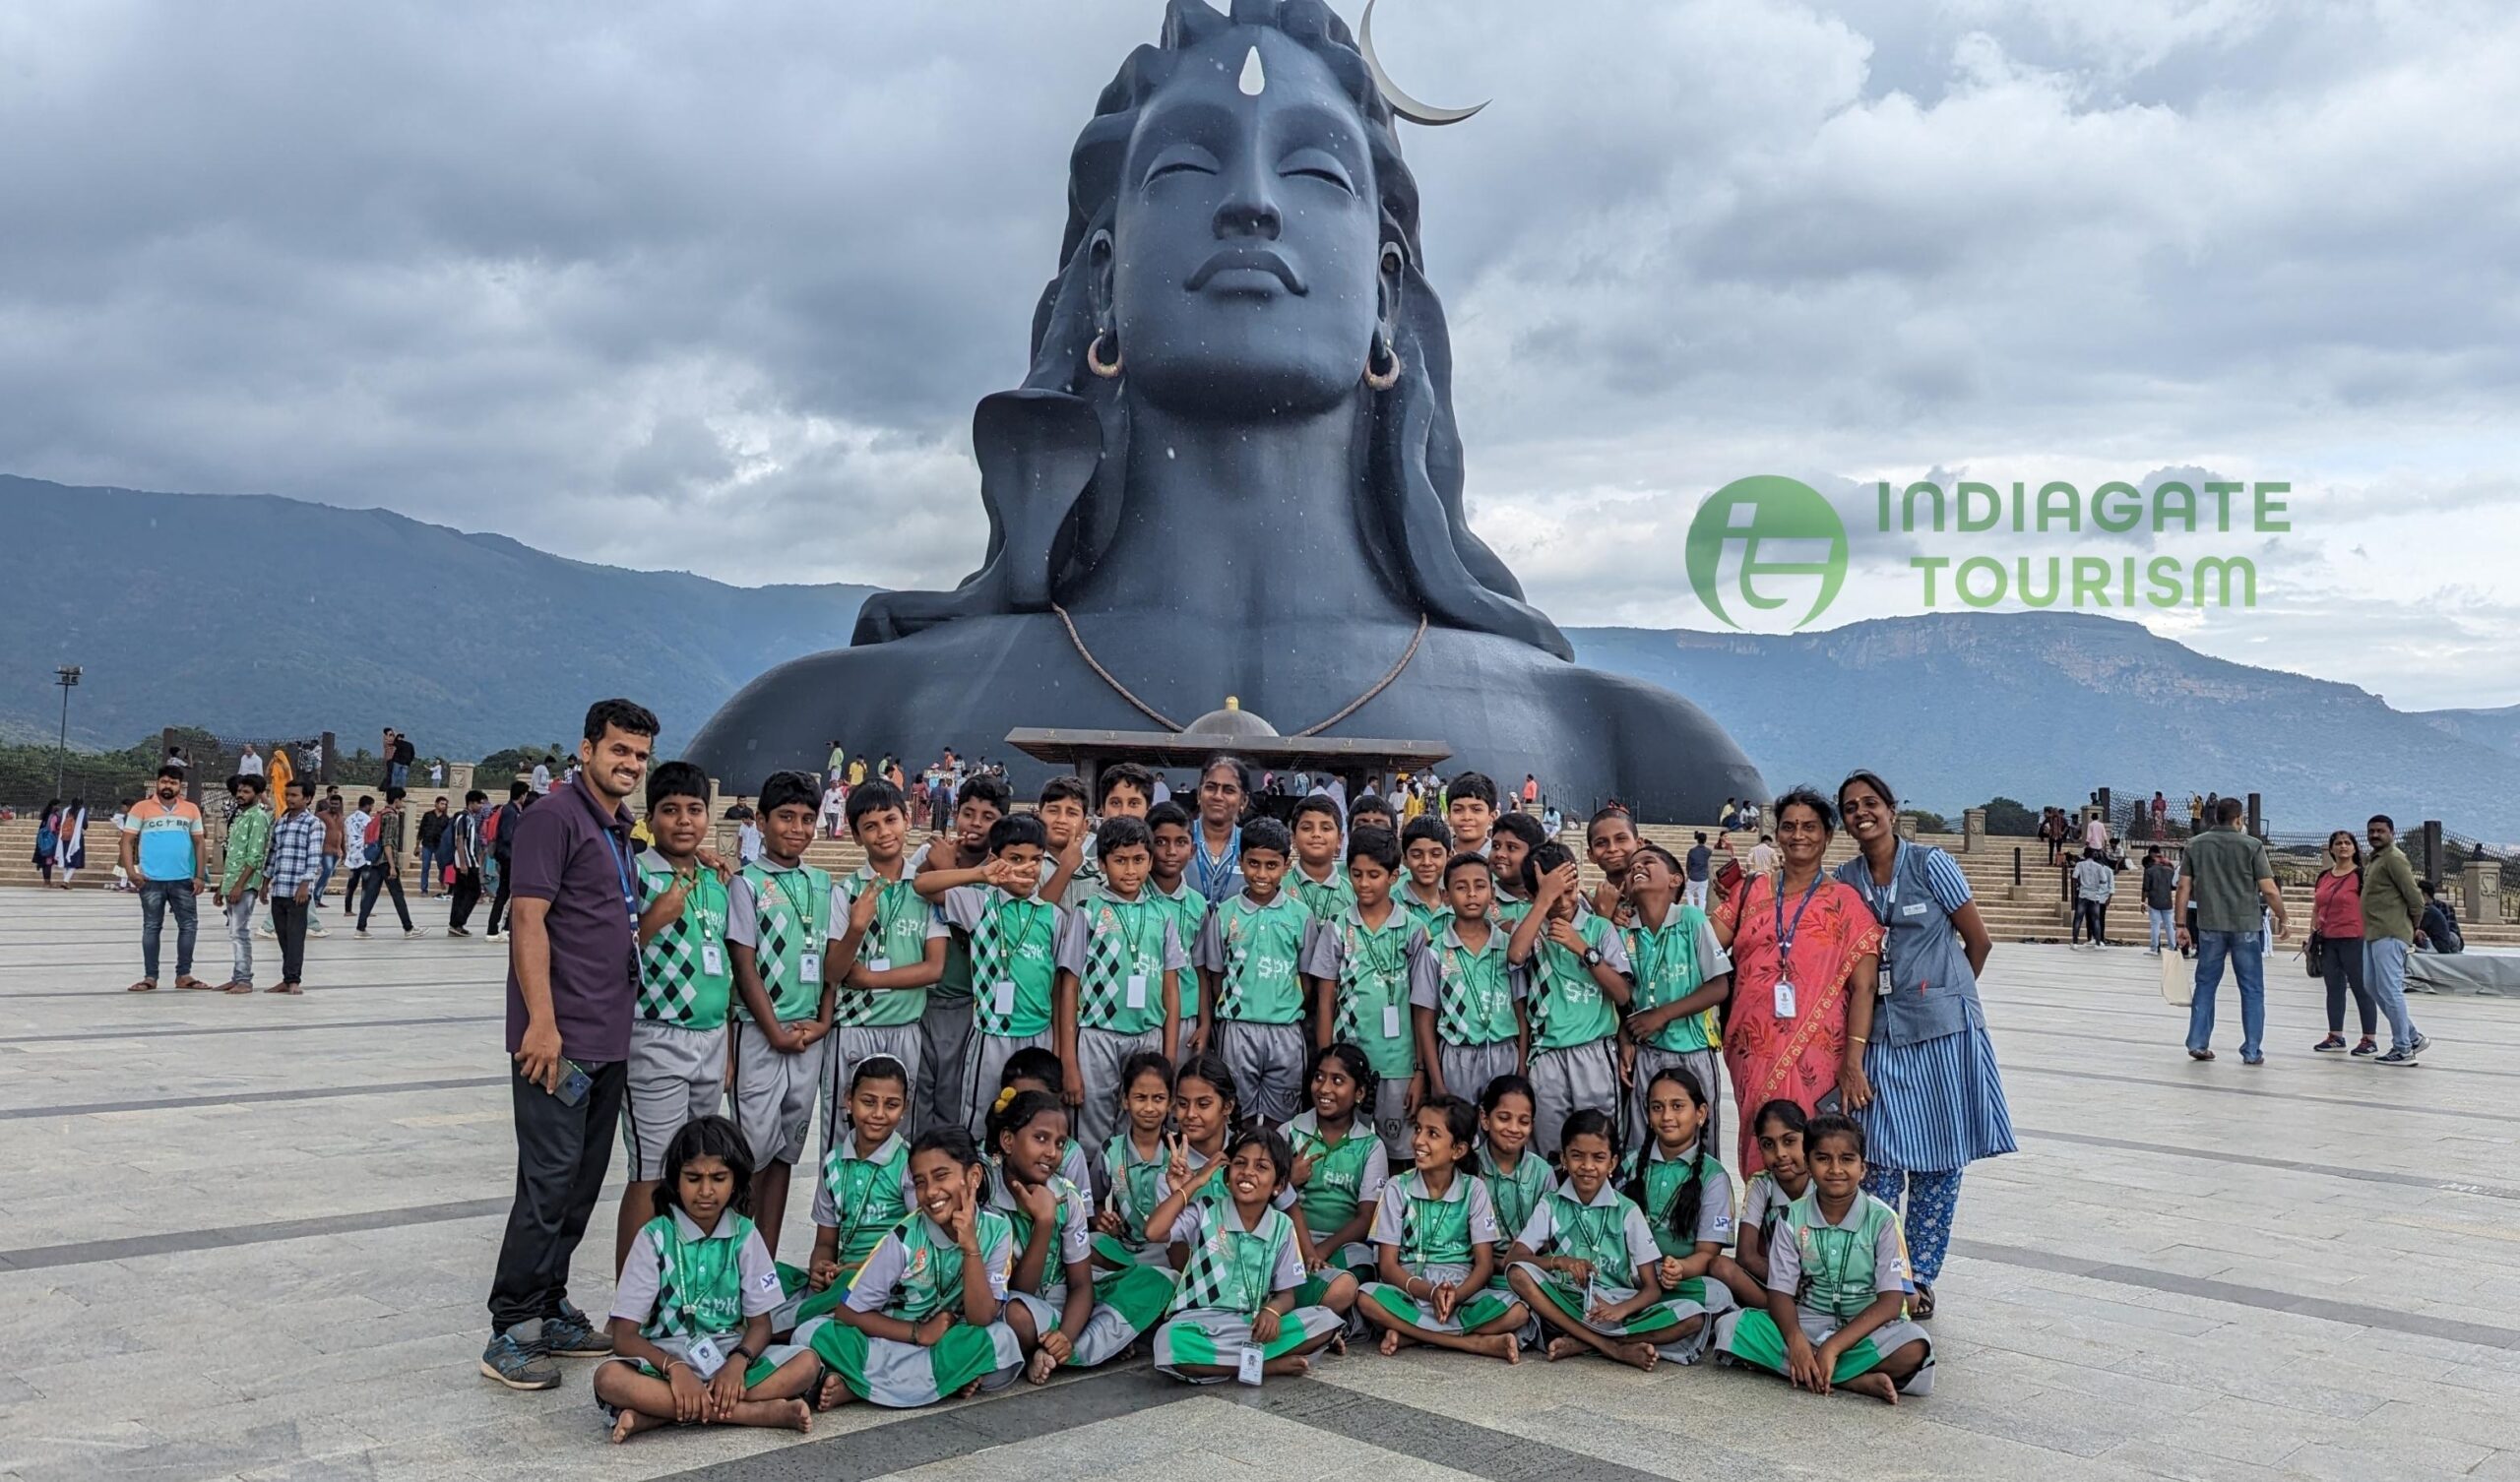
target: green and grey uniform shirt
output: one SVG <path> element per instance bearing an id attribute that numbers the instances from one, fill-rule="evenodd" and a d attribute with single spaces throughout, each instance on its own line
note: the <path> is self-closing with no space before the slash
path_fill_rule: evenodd
<path id="1" fill-rule="evenodd" d="M 1406 910 L 1412 925 L 1431 938 L 1439 935 L 1449 926 L 1453 913 L 1448 903 L 1440 903 L 1430 905 L 1419 899 L 1406 880 L 1394 889 L 1392 898 Z"/>
<path id="2" fill-rule="evenodd" d="M 1440 1197 L 1428 1193 L 1423 1175 L 1413 1168 L 1386 1183 L 1369 1235 L 1372 1244 L 1397 1247 L 1402 1265 L 1412 1269 L 1431 1266 L 1468 1266 L 1478 1244 L 1493 1245 L 1500 1239 L 1498 1221 L 1486 1184 L 1480 1177 L 1464 1176 L 1457 1167 L 1450 1185 Z"/>
<path id="3" fill-rule="evenodd" d="M 1617 1006 L 1606 997 L 1582 957 L 1548 938 L 1544 924 L 1527 966 L 1534 1049 L 1559 1049 L 1588 1044 L 1614 1035 L 1619 1023 Z M 1620 935 L 1607 919 L 1579 905 L 1572 924 L 1577 933 L 1610 969 L 1626 976 L 1631 970 Z"/>
<path id="4" fill-rule="evenodd" d="M 1199 968 L 1221 974 L 1214 1012 L 1216 1019 L 1264 1024 L 1289 1024 L 1302 1021 L 1305 998 L 1297 975 L 1306 931 L 1315 917 L 1292 894 L 1283 891 L 1263 905 L 1244 893 L 1217 905 L 1207 918 L 1192 958 Z"/>
<path id="5" fill-rule="evenodd" d="M 956 1242 L 922 1211 L 908 1216 L 884 1236 L 849 1287 L 846 1304 L 852 1312 L 880 1314 L 915 1324 L 943 1310 L 960 1316 L 965 1300 L 962 1251 Z M 983 1204 L 976 1212 L 977 1241 L 993 1297 L 1004 1301 L 1015 1263 L 1016 1247 L 1011 1225 L 1003 1214 Z"/>
<path id="6" fill-rule="evenodd" d="M 1126 1225 L 1125 1239 L 1139 1244 L 1151 1238 L 1144 1226 L 1164 1197 L 1160 1190 L 1170 1152 L 1160 1138 L 1152 1154 L 1140 1154 L 1129 1131 L 1125 1128 L 1109 1140 L 1104 1150 L 1104 1164 L 1109 1177 L 1114 1206 Z"/>
<path id="7" fill-rule="evenodd" d="M 1713 978 L 1732 971 L 1732 961 L 1701 909 L 1674 901 L 1660 927 L 1647 926 L 1641 917 L 1621 932 L 1634 985 L 1630 1012 L 1631 1016 L 1683 1000 Z M 1674 1019 L 1645 1042 L 1655 1048 L 1680 1054 L 1722 1047 L 1719 1011 L 1713 1008 Z"/>
<path id="8" fill-rule="evenodd" d="M 1193 1147 L 1186 1149 L 1186 1160 L 1189 1166 L 1188 1182 L 1197 1192 L 1190 1201 L 1190 1207 L 1219 1203 L 1231 1203 L 1223 1180 L 1209 1181 L 1207 1169 L 1223 1160 L 1223 1154 L 1212 1157 Z M 1292 1209 L 1297 1204 L 1297 1193 L 1291 1185 L 1280 1189 L 1272 1201 L 1273 1207 L 1283 1210 Z M 1169 1175 L 1168 1162 L 1156 1183 L 1157 1203 L 1170 1198 L 1174 1191 Z"/>
<path id="9" fill-rule="evenodd" d="M 887 881 L 869 866 L 862 866 L 840 883 L 841 895 L 851 901 L 869 888 L 880 892 L 876 917 L 860 943 L 855 964 L 874 972 L 915 965 L 923 960 L 928 940 L 949 937 L 947 925 L 916 891 L 914 878 L 906 872 L 898 881 Z M 877 990 L 851 988 L 843 983 L 836 993 L 835 1026 L 884 1027 L 919 1023 L 929 997 L 925 988 Z"/>
<path id="10" fill-rule="evenodd" d="M 1334 1144 L 1321 1134 L 1316 1113 L 1306 1110 L 1292 1120 L 1285 1130 L 1296 1158 L 1311 1157 L 1313 1164 L 1308 1181 L 1299 1188 L 1298 1196 L 1308 1229 L 1318 1241 L 1324 1241 L 1354 1220 L 1359 1207 L 1376 1204 L 1389 1178 L 1388 1156 L 1380 1139 L 1364 1119 L 1354 1116 L 1346 1135 Z"/>
<path id="11" fill-rule="evenodd" d="M 844 1268 L 852 1269 L 865 1261 L 887 1233 L 909 1213 L 908 1142 L 896 1132 L 875 1148 L 871 1156 L 859 1157 L 854 1136 L 841 1138 L 824 1159 L 812 1211 L 814 1224 L 838 1231 L 838 1260 Z"/>
<path id="12" fill-rule="evenodd" d="M 1173 892 L 1163 891 L 1150 880 L 1145 888 L 1145 897 L 1161 901 L 1172 910 L 1176 938 L 1184 944 L 1196 944 L 1200 939 L 1212 907 L 1211 902 L 1188 880 L 1186 875 Z M 1198 1017 L 1201 1012 L 1200 981 L 1195 971 L 1179 975 L 1179 1016 L 1185 1020 Z"/>
<path id="13" fill-rule="evenodd" d="M 1843 1223 L 1831 1224 L 1820 1212 L 1816 1186 L 1790 1205 L 1768 1250 L 1768 1289 L 1793 1294 L 1798 1306 L 1842 1324 L 1858 1314 L 1882 1293 L 1911 1293 L 1907 1257 L 1898 1216 L 1879 1198 L 1858 1192 Z"/>
<path id="14" fill-rule="evenodd" d="M 754 950 L 757 969 L 777 1019 L 783 1023 L 815 1018 L 820 1012 L 824 956 L 846 922 L 847 900 L 828 873 L 810 864 L 785 868 L 764 858 L 743 866 L 729 889 L 726 941 Z M 751 1013 L 738 1001 L 734 1011 L 749 1020 Z"/>
<path id="15" fill-rule="evenodd" d="M 1507 895 L 1500 890 L 1495 895 L 1488 914 L 1490 920 L 1509 933 L 1531 910 L 1531 902 L 1527 899 Z"/>
<path id="16" fill-rule="evenodd" d="M 1733 1186 L 1719 1158 L 1702 1152 L 1694 1143 L 1680 1159 L 1666 1159 L 1658 1142 L 1649 1142 L 1644 1161 L 1644 1212 L 1664 1255 L 1678 1258 L 1692 1256 L 1698 1243 L 1712 1243 L 1720 1248 L 1733 1245 L 1735 1233 Z M 1693 1231 L 1685 1236 L 1672 1230 L 1671 1211 L 1692 1163 L 1699 1169 L 1699 1204 Z M 1620 1182 L 1624 1185 L 1634 1182 L 1638 1159 L 1631 1153 L 1621 1168 Z"/>
<path id="17" fill-rule="evenodd" d="M 1051 1174 L 1048 1186 L 1058 1203 L 1058 1226 L 1047 1251 L 1039 1282 L 1028 1294 L 1040 1297 L 1066 1284 L 1066 1266 L 1088 1261 L 1092 1253 L 1092 1196 L 1063 1174 Z M 1034 1219 L 1020 1205 L 1011 1181 L 1005 1177 L 1001 1158 L 991 1157 L 985 1203 L 1006 1217 L 1012 1229 L 1018 1265 L 1032 1238 Z"/>
<path id="18" fill-rule="evenodd" d="M 943 921 L 969 935 L 975 1021 L 979 1032 L 1002 1038 L 1028 1038 L 1048 1032 L 1052 1011 L 1056 940 L 1061 928 L 1061 908 L 1037 898 L 1018 898 L 993 886 L 967 886 L 950 889 L 936 906 Z"/>
<path id="19" fill-rule="evenodd" d="M 1315 919 L 1304 942 L 1301 972 L 1334 984 L 1334 1042 L 1353 1043 L 1363 1051 L 1377 1078 L 1387 1081 L 1406 1081 L 1418 1072 L 1411 1010 L 1409 954 L 1412 944 L 1424 939 L 1406 912 L 1394 907 L 1380 927 L 1368 926 L 1353 905 L 1336 918 Z"/>
<path id="20" fill-rule="evenodd" d="M 1496 1212 L 1499 1230 L 1508 1236 L 1518 1230 L 1558 1183 L 1549 1163 L 1527 1145 L 1511 1174 L 1499 1171 L 1498 1158 L 1482 1143 L 1480 1152 L 1480 1180 L 1485 1183 Z"/>
<path id="21" fill-rule="evenodd" d="M 1641 1209 L 1606 1180 L 1589 1203 L 1578 1200 L 1570 1186 L 1559 1186 L 1543 1199 L 1520 1229 L 1514 1241 L 1537 1256 L 1553 1254 L 1582 1260 L 1590 1264 L 1597 1283 L 1636 1291 L 1641 1285 L 1640 1272 L 1658 1261 L 1663 1254 Z"/>
<path id="22" fill-rule="evenodd" d="M 1282 884 L 1281 896 L 1292 895 L 1316 919 L 1334 919 L 1356 903 L 1354 891 L 1344 868 L 1334 863 L 1329 879 L 1317 882 L 1308 876 L 1299 863 L 1291 864 Z"/>
<path id="23" fill-rule="evenodd" d="M 1526 975 L 1507 961 L 1508 929 L 1492 923 L 1485 946 L 1475 952 L 1462 943 L 1455 923 L 1434 939 L 1415 939 L 1408 950 L 1412 1005 L 1435 1012 L 1438 1040 L 1454 1045 L 1480 1045 L 1515 1040 L 1522 1029 L 1515 1006 L 1525 995 Z"/>
<path id="24" fill-rule="evenodd" d="M 948 945 L 943 976 L 929 991 L 930 1003 L 958 1003 L 970 999 L 974 990 L 968 938 L 964 930 L 949 930 Z M 904 878 L 916 879 L 932 854 L 931 845 L 923 843 L 905 860 Z M 949 858 L 960 857 L 949 850 Z M 941 906 L 938 910 L 939 920 L 943 919 Z"/>
<path id="25" fill-rule="evenodd" d="M 649 1340 L 716 1335 L 739 1330 L 747 1319 L 773 1311 L 786 1299 L 777 1267 L 751 1221 L 731 1209 L 723 1210 L 714 1229 L 704 1233 L 688 1215 L 675 1208 L 643 1225 L 616 1282 L 610 1317 L 636 1323 Z"/>
<path id="26" fill-rule="evenodd" d="M 713 871 L 695 865 L 680 914 L 641 948 L 639 983 L 635 1009 L 637 1019 L 696 1030 L 714 1030 L 724 1024 L 732 998 L 732 972 L 726 938 L 731 893 Z M 660 852 L 650 848 L 638 860 L 639 898 L 642 911 L 672 889 L 675 869 Z"/>
<path id="27" fill-rule="evenodd" d="M 1104 890 L 1068 911 L 1055 952 L 1056 966 L 1078 977 L 1078 1025 L 1123 1035 L 1136 1035 L 1160 1029 L 1166 1020 L 1162 974 L 1186 968 L 1190 960 L 1173 929 L 1173 909 L 1142 893 L 1136 900 L 1123 899 Z"/>
<path id="28" fill-rule="evenodd" d="M 1795 1199 L 1783 1190 L 1770 1172 L 1763 1170 L 1753 1175 L 1746 1181 L 1736 1234 L 1758 1231 L 1766 1235 L 1772 1225 L 1782 1217 Z"/>
<path id="29" fill-rule="evenodd" d="M 1169 1309 L 1174 1314 L 1203 1309 L 1228 1311 L 1252 1319 L 1275 1293 L 1300 1287 L 1305 1276 L 1292 1219 L 1278 1208 L 1265 1208 L 1255 1228 L 1245 1228 L 1238 1208 L 1229 1200 L 1214 1204 L 1192 1203 L 1177 1218 L 1169 1238 L 1192 1245 Z"/>

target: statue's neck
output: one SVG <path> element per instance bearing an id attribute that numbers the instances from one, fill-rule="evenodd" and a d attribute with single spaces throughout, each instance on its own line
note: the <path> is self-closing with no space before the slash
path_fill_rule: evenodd
<path id="1" fill-rule="evenodd" d="M 1245 629 L 1255 625 L 1410 621 L 1416 613 L 1367 555 L 1357 502 L 1364 482 L 1367 425 L 1352 403 L 1318 415 L 1236 423 L 1189 419 L 1138 402 L 1131 409 L 1126 482 L 1115 533 L 1067 604 L 1074 612 L 1127 614 L 1215 625 L 1207 631 Z"/>

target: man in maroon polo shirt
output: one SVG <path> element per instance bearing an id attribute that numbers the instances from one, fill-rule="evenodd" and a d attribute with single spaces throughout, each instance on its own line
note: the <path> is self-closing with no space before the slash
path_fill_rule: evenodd
<path id="1" fill-rule="evenodd" d="M 659 722 L 649 710 L 624 699 L 599 701 L 587 712 L 576 776 L 518 817 L 509 870 L 512 883 L 506 1043 L 515 1064 L 511 1086 L 518 1158 L 516 1194 L 488 1300 L 494 1330 L 480 1362 L 481 1374 L 517 1389 L 548 1389 L 560 1384 L 553 1357 L 608 1354 L 610 1337 L 566 1298 L 569 1269 L 607 1172 L 624 1093 L 636 982 L 636 851 L 625 801 L 644 779 Z"/>

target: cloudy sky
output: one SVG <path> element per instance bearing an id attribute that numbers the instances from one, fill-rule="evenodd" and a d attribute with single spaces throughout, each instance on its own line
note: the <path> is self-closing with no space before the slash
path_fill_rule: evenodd
<path id="1" fill-rule="evenodd" d="M 2405 708 L 2520 703 L 2520 8 L 2495 2 L 1956 1 L 1384 0 L 1376 39 L 1402 85 L 1435 102 L 1495 101 L 1469 125 L 1406 137 L 1424 196 L 1427 269 L 1451 315 L 1474 523 L 1560 622 L 1714 627 L 1680 573 L 1686 523 L 1709 491 L 1749 472 L 1801 476 L 1868 521 L 1874 478 L 2149 480 L 2170 473 L 2293 483 L 2290 533 L 2163 543 L 2169 555 L 2253 554 L 2262 571 L 2256 610 L 2134 614 L 2208 652 L 2364 684 Z M 1055 263 L 1067 149 L 1122 56 L 1157 31 L 1159 0 L 293 5 L 19 0 L 0 27 L 0 472 L 154 489 L 276 493 L 501 532 L 573 557 L 726 579 L 950 585 L 980 552 L 970 407 L 1021 376 L 1031 305 Z M 1857 573 L 1826 622 L 1921 610 L 1914 542 L 1857 536 Z M 1996 556 L 2150 553 L 2151 539 L 2050 537 L 1930 549 Z"/>

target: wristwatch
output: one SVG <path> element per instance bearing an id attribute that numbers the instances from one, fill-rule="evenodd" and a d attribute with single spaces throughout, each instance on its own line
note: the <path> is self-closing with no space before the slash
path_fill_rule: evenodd
<path id="1" fill-rule="evenodd" d="M 1588 967 L 1599 966 L 1604 959 L 1602 954 L 1598 948 L 1592 948 L 1588 947 L 1582 957 L 1583 963 Z"/>

